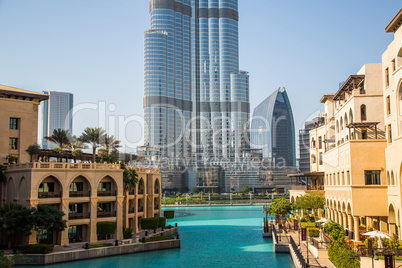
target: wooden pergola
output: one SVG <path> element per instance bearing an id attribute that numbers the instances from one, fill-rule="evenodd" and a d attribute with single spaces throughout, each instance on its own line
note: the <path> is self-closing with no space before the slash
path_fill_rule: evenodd
<path id="1" fill-rule="evenodd" d="M 380 122 L 362 122 L 360 123 L 351 123 L 346 126 L 348 129 L 349 127 L 349 135 L 351 138 L 351 129 L 353 128 L 355 134 L 356 129 L 365 129 L 374 127 L 375 129 L 375 139 L 378 139 L 378 135 L 377 126 L 379 123 Z M 355 136 L 356 138 L 356 135 Z"/>
<path id="2" fill-rule="evenodd" d="M 300 187 L 300 190 L 323 190 L 324 188 L 324 177 L 325 173 L 323 172 L 307 172 L 309 173 L 305 173 L 289 174 L 288 176 L 291 180 L 291 185 L 296 187 L 292 187 L 292 189 L 295 188 L 295 190 Z M 292 182 L 295 181 L 295 184 Z"/>

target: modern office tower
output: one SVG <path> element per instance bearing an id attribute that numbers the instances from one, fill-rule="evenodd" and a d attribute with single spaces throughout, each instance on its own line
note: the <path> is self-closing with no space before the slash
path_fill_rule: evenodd
<path id="1" fill-rule="evenodd" d="M 299 169 L 300 173 L 305 173 L 310 172 L 310 139 L 309 132 L 313 127 L 313 122 L 311 121 L 306 121 L 302 130 L 300 128 L 298 138 L 299 136 L 299 157 L 298 161 L 299 165 Z"/>
<path id="2" fill-rule="evenodd" d="M 150 0 L 151 29 L 145 33 L 145 96 L 144 100 L 145 120 L 145 145 L 151 148 L 158 148 L 159 156 L 179 159 L 189 157 L 194 154 L 196 161 L 204 159 L 202 163 L 219 162 L 222 158 L 231 160 L 240 155 L 238 146 L 241 142 L 242 127 L 249 119 L 248 72 L 239 71 L 238 34 L 238 0 L 196 0 Z"/>
<path id="3" fill-rule="evenodd" d="M 247 122 L 249 114 L 249 100 L 248 73 L 239 71 L 238 18 L 238 0 L 192 0 L 193 13 L 191 26 L 192 46 L 192 80 L 193 104 L 193 152 L 198 163 L 219 163 L 223 159 L 231 161 L 239 151 L 235 146 L 239 143 L 237 138 L 242 135 L 235 131 L 241 129 L 241 126 Z M 234 117 L 238 118 L 238 121 L 234 122 Z"/>
<path id="4" fill-rule="evenodd" d="M 60 129 L 69 130 L 70 133 L 72 133 L 72 125 L 73 117 L 72 119 L 73 105 L 73 94 L 64 92 L 49 91 L 45 91 L 42 93 L 49 95 L 49 99 L 42 102 L 41 105 L 41 129 L 42 149 L 51 149 L 55 147 L 55 145 L 47 141 L 44 137 L 52 135 L 54 129 Z"/>
<path id="5" fill-rule="evenodd" d="M 251 148 L 256 149 L 261 149 L 263 154 L 263 158 L 272 161 L 274 166 L 287 166 L 291 167 L 296 165 L 295 145 L 295 133 L 293 116 L 291 107 L 285 88 L 279 88 L 255 108 L 253 115 L 251 126 Z"/>
<path id="6" fill-rule="evenodd" d="M 145 118 L 145 146 L 156 149 L 158 158 L 181 159 L 185 158 L 189 152 L 189 146 L 185 139 L 185 130 L 190 122 L 192 108 L 191 95 L 191 39 L 190 33 L 191 19 L 191 11 L 190 0 L 179 1 L 167 0 L 150 0 L 151 29 L 145 32 L 145 86 L 144 108 Z"/>

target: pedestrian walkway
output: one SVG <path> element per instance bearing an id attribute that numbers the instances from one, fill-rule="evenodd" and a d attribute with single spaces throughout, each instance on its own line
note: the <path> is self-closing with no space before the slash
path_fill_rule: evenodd
<path id="1" fill-rule="evenodd" d="M 317 267 L 336 268 L 336 266 L 328 259 L 316 259 L 310 249 L 307 251 L 307 242 L 300 242 L 300 246 L 302 250 L 302 255 L 307 264 L 307 259 L 309 265 L 315 266 Z M 279 243 L 290 243 L 289 235 L 290 236 L 291 236 L 297 245 L 299 242 L 299 232 L 291 230 L 291 231 L 285 234 L 283 233 L 277 236 L 280 236 L 280 240 Z M 308 251 L 308 256 L 307 258 L 307 253 Z"/>

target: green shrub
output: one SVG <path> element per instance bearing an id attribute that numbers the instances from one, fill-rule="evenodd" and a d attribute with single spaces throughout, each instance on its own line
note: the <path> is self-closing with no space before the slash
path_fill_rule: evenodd
<path id="1" fill-rule="evenodd" d="M 98 222 L 97 225 L 97 234 L 101 236 L 105 236 L 114 234 L 116 232 L 117 224 L 116 222 Z"/>
<path id="2" fill-rule="evenodd" d="M 174 217 L 174 211 L 172 210 L 168 210 L 164 211 L 164 217 L 168 219 L 173 219 Z"/>
<path id="3" fill-rule="evenodd" d="M 307 231 L 307 235 L 310 237 L 319 237 L 320 229 L 318 228 L 308 228 Z"/>
<path id="4" fill-rule="evenodd" d="M 316 224 L 311 222 L 302 222 L 301 224 L 301 228 L 315 228 L 316 226 Z"/>
<path id="5" fill-rule="evenodd" d="M 160 241 L 167 240 L 171 240 L 175 238 L 168 236 L 155 236 L 150 238 L 149 238 L 144 241 L 147 242 Z"/>
<path id="6" fill-rule="evenodd" d="M 159 217 L 159 228 L 163 228 L 161 227 L 165 228 L 166 226 L 166 219 L 167 221 L 166 217 Z"/>
<path id="7" fill-rule="evenodd" d="M 131 228 L 123 228 L 123 237 L 124 239 L 128 239 L 132 238 L 133 234 L 133 229 Z"/>
<path id="8" fill-rule="evenodd" d="M 91 244 L 87 247 L 89 248 L 97 248 L 106 247 L 113 246 L 113 244 L 111 243 L 102 243 L 100 244 Z M 86 247 L 84 244 L 83 246 L 81 247 L 85 249 Z"/>
<path id="9" fill-rule="evenodd" d="M 43 252 L 49 253 L 53 252 L 54 246 L 55 245 L 43 244 L 33 244 L 31 245 L 20 245 L 16 247 L 16 250 L 20 251 L 21 253 L 28 254 L 38 254 L 45 253 Z"/>
<path id="10" fill-rule="evenodd" d="M 141 228 L 145 230 L 154 230 L 158 228 L 159 226 L 159 218 L 154 217 L 152 218 L 142 218 L 141 221 Z"/>
<path id="11" fill-rule="evenodd" d="M 331 243 L 328 247 L 328 255 L 330 260 L 336 267 L 341 268 L 360 268 L 360 261 L 357 255 L 351 250 L 350 250 L 345 242 L 337 242 L 335 243 Z"/>

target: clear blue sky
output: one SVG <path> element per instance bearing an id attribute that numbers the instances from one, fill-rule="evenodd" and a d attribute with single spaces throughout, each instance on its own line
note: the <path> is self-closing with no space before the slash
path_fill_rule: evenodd
<path id="1" fill-rule="evenodd" d="M 138 122 L 143 115 L 143 33 L 149 26 L 149 0 L 0 0 L 0 84 L 41 92 L 47 90 L 73 92 L 76 105 L 103 101 L 107 105 L 114 104 L 116 109 L 106 115 L 116 117 L 132 117 L 125 131 L 116 132 L 121 139 L 129 141 L 131 146 L 140 145 L 143 131 Z M 239 0 L 240 22 L 240 68 L 250 72 L 250 93 L 252 110 L 278 87 L 286 87 L 293 109 L 296 129 L 299 129 L 308 117 L 322 107 L 319 102 L 322 95 L 336 91 L 339 83 L 358 71 L 363 64 L 381 62 L 381 56 L 393 38 L 392 34 L 386 34 L 384 28 L 402 7 L 400 0 L 352 0 L 322 1 L 315 0 L 295 1 Z M 86 109 L 77 113 L 74 119 L 74 133 L 79 135 L 85 127 L 98 125 L 98 112 Z"/>

